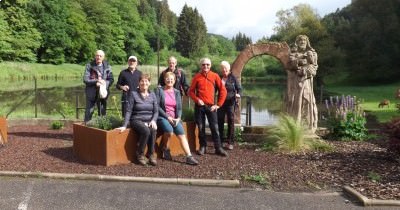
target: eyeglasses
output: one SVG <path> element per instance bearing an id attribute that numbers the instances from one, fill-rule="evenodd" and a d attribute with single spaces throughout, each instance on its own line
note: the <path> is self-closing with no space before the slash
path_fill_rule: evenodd
<path id="1" fill-rule="evenodd" d="M 209 64 L 203 63 L 202 66 L 210 66 L 212 64 Z"/>

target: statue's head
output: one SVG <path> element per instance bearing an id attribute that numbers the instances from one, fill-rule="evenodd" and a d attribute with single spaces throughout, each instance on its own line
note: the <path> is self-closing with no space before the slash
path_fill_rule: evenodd
<path id="1" fill-rule="evenodd" d="M 299 50 L 303 51 L 312 49 L 312 48 L 310 44 L 309 38 L 305 35 L 298 35 L 296 38 L 295 45 L 297 46 L 298 50 Z"/>

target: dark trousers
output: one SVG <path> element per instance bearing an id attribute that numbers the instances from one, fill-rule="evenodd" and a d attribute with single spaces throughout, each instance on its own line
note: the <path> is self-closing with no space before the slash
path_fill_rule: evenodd
<path id="1" fill-rule="evenodd" d="M 206 116 L 208 121 L 212 136 L 212 139 L 214 143 L 214 146 L 216 149 L 221 147 L 221 143 L 219 134 L 218 129 L 217 116 L 217 112 L 211 112 L 210 107 L 211 106 L 200 106 L 196 105 L 195 108 L 195 120 L 199 130 L 199 140 L 200 146 L 204 146 L 203 147 L 207 145 L 206 139 L 205 128 L 205 122 Z"/>
<path id="2" fill-rule="evenodd" d="M 221 142 L 223 142 L 224 132 L 224 128 L 225 116 L 227 116 L 227 123 L 228 127 L 227 134 L 227 141 L 229 144 L 233 144 L 234 142 L 234 105 L 230 106 L 223 106 L 218 109 L 218 125 Z"/>
<path id="3" fill-rule="evenodd" d="M 86 98 L 86 104 L 84 121 L 87 122 L 90 120 L 91 120 L 94 110 L 95 105 L 97 105 L 98 113 L 99 116 L 103 116 L 106 115 L 107 99 L 108 98 L 102 99 L 100 99 L 96 96 L 93 100 L 93 98 L 91 99 L 87 97 Z"/>
<path id="4" fill-rule="evenodd" d="M 127 94 L 126 92 L 123 92 L 121 98 L 121 112 L 123 119 L 125 116 L 126 110 L 128 105 Z"/>
<path id="5" fill-rule="evenodd" d="M 130 124 L 132 128 L 136 133 L 138 138 L 138 145 L 136 153 L 138 155 L 144 155 L 145 148 L 147 143 L 147 156 L 151 156 L 154 152 L 154 148 L 156 136 L 156 130 L 145 125 L 145 123 L 141 121 L 137 120 L 132 120 L 131 119 Z"/>

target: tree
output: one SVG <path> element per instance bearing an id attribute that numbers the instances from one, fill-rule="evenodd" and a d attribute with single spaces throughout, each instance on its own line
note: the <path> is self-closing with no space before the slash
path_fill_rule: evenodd
<path id="1" fill-rule="evenodd" d="M 13 0 L 15 1 L 8 1 L 2 2 L 1 7 L 4 12 L 4 21 L 6 21 L 8 25 L 8 30 L 7 35 L 10 34 L 9 38 L 3 37 L 2 39 L 7 41 L 11 46 L 11 50 L 5 55 L 0 56 L 6 60 L 13 61 L 23 61 L 32 62 L 36 61 L 36 52 L 41 42 L 41 36 L 37 29 L 36 29 L 34 25 L 35 21 L 30 15 L 27 11 L 27 5 L 26 1 Z"/>
<path id="2" fill-rule="evenodd" d="M 198 12 L 197 9 L 193 9 L 185 4 L 180 15 L 178 19 L 177 32 L 178 32 L 176 42 L 176 47 L 177 51 L 181 53 L 183 56 L 190 57 L 194 57 L 201 54 L 205 51 L 206 45 L 204 45 L 206 39 L 207 33 L 207 29 L 204 21 L 202 17 Z"/>
<path id="3" fill-rule="evenodd" d="M 227 38 L 222 36 L 223 35 L 209 34 L 207 38 L 207 40 L 208 52 L 213 55 L 226 56 L 230 56 L 234 55 L 235 51 L 235 47 L 232 41 Z"/>
<path id="4" fill-rule="evenodd" d="M 400 62 L 398 58 L 400 51 L 400 2 L 396 0 L 386 0 L 382 1 L 378 4 L 371 0 L 365 0 L 363 1 L 354 1 L 347 10 L 343 12 L 342 17 L 350 23 L 348 27 L 342 27 L 340 31 L 335 36 L 345 51 L 347 58 L 346 63 L 351 73 L 353 81 L 360 83 L 384 83 L 397 81 L 400 74 L 399 66 Z"/>
<path id="5" fill-rule="evenodd" d="M 69 11 L 69 16 L 67 20 L 69 31 L 68 29 L 67 33 L 71 40 L 71 44 L 65 49 L 65 61 L 71 63 L 84 63 L 91 59 L 96 49 L 95 37 L 95 33 L 94 26 L 86 23 L 88 22 L 86 14 L 84 12 L 82 7 L 79 2 L 74 0 L 70 2 L 67 6 L 67 10 Z"/>
<path id="6" fill-rule="evenodd" d="M 118 63 L 126 63 L 127 54 L 124 50 L 124 45 L 125 35 L 122 21 L 117 8 L 113 7 L 108 1 L 88 0 L 80 0 L 80 3 L 87 16 L 88 24 L 92 25 L 95 32 L 95 41 L 97 45 L 97 49 L 101 49 L 105 51 L 106 55 L 108 61 Z"/>
<path id="7" fill-rule="evenodd" d="M 277 33 L 270 39 L 281 41 L 285 41 L 289 43 L 293 43 L 295 39 L 300 33 L 308 36 L 312 45 L 316 50 L 318 54 L 318 60 L 319 66 L 316 80 L 317 80 L 316 84 L 323 84 L 326 76 L 334 73 L 335 68 L 344 59 L 341 54 L 335 46 L 335 42 L 332 36 L 328 32 L 326 28 L 322 23 L 320 17 L 310 5 L 306 4 L 300 4 L 288 10 L 282 10 L 277 12 L 278 24 L 274 29 Z"/>
<path id="8" fill-rule="evenodd" d="M 64 50 L 71 45 L 71 40 L 67 33 L 68 29 L 67 21 L 69 14 L 67 8 L 68 0 L 32 0 L 29 5 L 29 9 L 30 13 L 34 15 L 33 18 L 35 19 L 36 27 L 41 33 L 43 39 L 40 47 L 38 51 L 37 55 L 39 62 L 47 63 L 60 64 L 65 62 Z"/>
<path id="9" fill-rule="evenodd" d="M 0 10 L 0 61 L 3 60 L 8 60 L 12 59 L 8 56 L 11 56 L 13 51 L 11 47 L 11 36 L 10 29 L 8 25 L 7 21 L 5 21 L 5 15 L 4 11 Z"/>
<path id="10" fill-rule="evenodd" d="M 233 42 L 235 46 L 237 51 L 242 51 L 247 45 L 252 44 L 252 40 L 249 36 L 248 38 L 243 32 L 243 35 L 240 31 L 233 39 L 232 37 L 232 42 Z"/>

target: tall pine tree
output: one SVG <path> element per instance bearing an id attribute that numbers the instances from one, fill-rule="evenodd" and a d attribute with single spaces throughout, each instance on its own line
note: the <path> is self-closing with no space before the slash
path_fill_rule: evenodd
<path id="1" fill-rule="evenodd" d="M 178 19 L 177 31 L 176 46 L 177 51 L 181 53 L 184 57 L 193 57 L 197 56 L 201 54 L 203 49 L 207 46 L 206 42 L 207 34 L 207 29 L 204 21 L 202 17 L 198 12 L 197 9 L 193 9 L 185 4 L 180 15 Z"/>

